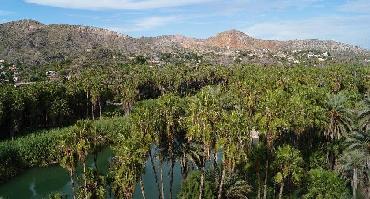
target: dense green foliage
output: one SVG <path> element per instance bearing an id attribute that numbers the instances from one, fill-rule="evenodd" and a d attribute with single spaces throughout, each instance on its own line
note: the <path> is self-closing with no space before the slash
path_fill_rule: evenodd
<path id="1" fill-rule="evenodd" d="M 179 197 L 212 198 L 282 198 L 286 197 L 329 198 L 347 197 L 352 186 L 352 193 L 355 197 L 357 193 L 365 197 L 370 194 L 369 183 L 369 105 L 367 101 L 370 94 L 370 69 L 365 67 L 346 67 L 338 66 L 318 68 L 300 67 L 295 68 L 234 66 L 228 68 L 208 66 L 190 68 L 169 66 L 161 68 L 141 66 L 126 66 L 115 68 L 97 68 L 87 69 L 63 84 L 70 93 L 78 93 L 87 105 L 82 103 L 83 117 L 95 119 L 108 113 L 108 101 L 120 103 L 121 112 L 127 115 L 122 119 L 108 118 L 92 121 L 78 122 L 72 127 L 68 128 L 68 135 L 55 143 L 58 147 L 40 145 L 40 149 L 44 147 L 57 148 L 56 155 L 44 158 L 42 152 L 32 151 L 32 139 L 21 138 L 3 143 L 2 156 L 5 160 L 14 145 L 5 143 L 22 143 L 22 139 L 29 140 L 24 148 L 33 152 L 22 152 L 18 161 L 32 160 L 29 166 L 42 165 L 44 160 L 56 159 L 69 172 L 76 196 L 98 198 L 110 192 L 119 198 L 132 198 L 136 185 L 140 183 L 143 196 L 145 192 L 142 181 L 142 176 L 147 161 L 153 162 L 153 171 L 160 198 L 175 197 L 172 190 L 174 163 L 179 161 L 184 184 Z M 112 142 L 103 142 L 112 146 L 115 156 L 111 162 L 109 175 L 103 176 L 96 167 L 86 166 L 86 155 L 94 155 L 99 150 L 97 138 L 106 138 Z M 163 194 L 163 163 L 170 164 L 170 193 Z M 76 176 L 76 164 L 85 165 L 82 176 Z M 40 153 L 40 159 L 33 160 L 34 154 Z M 96 182 L 93 189 L 89 189 L 91 181 Z M 52 131 L 45 134 L 54 138 Z M 20 154 L 21 149 L 17 148 L 13 150 Z M 326 188 L 332 191 L 323 193 Z M 17 110 L 15 105 L 10 109 Z"/>
<path id="2" fill-rule="evenodd" d="M 71 138 L 76 127 L 72 126 L 58 129 L 40 131 L 14 140 L 6 141 L 0 143 L 0 182 L 3 182 L 19 173 L 22 170 L 27 168 L 45 166 L 59 162 L 63 159 L 63 153 L 60 152 L 59 147 L 63 141 Z M 109 141 L 117 131 L 117 130 L 125 120 L 124 118 L 116 118 L 102 119 L 94 122 L 94 125 L 97 129 L 105 134 L 109 134 Z M 104 148 L 109 144 L 107 143 L 104 147 Z"/>
<path id="3" fill-rule="evenodd" d="M 63 83 L 53 82 L 47 83 L 41 82 L 33 84 L 16 87 L 12 85 L 2 85 L 0 89 L 0 98 L 3 117 L 0 118 L 0 129 L 1 131 L 0 138 L 15 137 L 18 133 L 41 128 L 47 128 L 69 124 L 77 119 L 84 117 L 85 104 L 84 95 L 80 93 L 69 93 L 66 86 Z"/>
<path id="4" fill-rule="evenodd" d="M 300 154 L 299 150 L 297 150 L 288 145 L 287 145 L 280 147 L 277 149 L 274 164 L 278 171 L 275 176 L 274 179 L 276 183 L 280 185 L 279 198 L 282 198 L 283 191 L 284 185 L 286 181 L 290 181 L 295 185 L 299 184 L 301 180 L 303 171 L 302 167 L 303 163 L 303 160 Z"/>
<path id="5" fill-rule="evenodd" d="M 200 172 L 195 171 L 190 174 L 186 180 L 182 183 L 182 187 L 181 191 L 178 196 L 178 197 L 182 199 L 193 198 L 199 198 L 199 188 L 200 176 Z M 216 190 L 214 183 L 212 183 L 212 179 L 210 175 L 209 177 L 206 181 L 205 185 L 204 198 L 209 199 L 211 199 L 216 197 L 214 194 Z"/>
<path id="6" fill-rule="evenodd" d="M 345 199 L 346 198 L 350 198 L 348 191 L 346 187 L 346 182 L 338 176 L 335 172 L 323 170 L 324 169 L 314 169 L 310 171 L 309 170 L 309 174 L 307 190 L 307 194 L 304 195 L 304 198 L 326 199 L 327 198 L 341 198 Z"/>
<path id="7" fill-rule="evenodd" d="M 108 109 L 110 104 L 114 102 L 120 103 L 123 112 L 129 113 L 134 103 L 140 100 L 154 98 L 166 92 L 174 92 L 183 95 L 194 92 L 203 86 L 209 84 L 214 84 L 222 80 L 221 75 L 217 75 L 218 69 L 214 67 L 208 66 L 193 68 L 174 67 L 170 66 L 163 68 L 148 68 L 145 66 L 118 66 L 120 67 L 107 68 L 97 67 L 84 70 L 78 75 L 73 77 L 69 80 L 60 79 L 59 81 L 38 82 L 34 82 L 16 87 L 11 84 L 1 84 L 0 93 L 0 138 L 13 137 L 23 132 L 35 129 L 55 127 L 69 124 L 79 119 L 86 118 L 94 118 L 101 115 L 104 108 Z"/>
<path id="8" fill-rule="evenodd" d="M 0 166 L 0 181 L 3 182 L 9 178 L 17 174 L 21 170 L 30 167 L 41 166 L 45 166 L 56 161 L 60 158 L 60 154 L 56 150 L 60 140 L 68 134 L 68 127 L 63 129 L 59 129 L 48 131 L 41 132 L 36 134 L 33 134 L 11 141 L 2 142 L 0 145 L 0 157 L 1 161 Z"/>

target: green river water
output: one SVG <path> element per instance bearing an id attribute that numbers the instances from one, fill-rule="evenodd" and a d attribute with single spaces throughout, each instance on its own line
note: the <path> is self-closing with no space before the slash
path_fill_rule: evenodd
<path id="1" fill-rule="evenodd" d="M 33 199 L 46 198 L 50 193 L 57 192 L 62 192 L 67 194 L 71 194 L 71 185 L 67 171 L 59 166 L 51 166 L 53 167 L 39 168 L 35 168 L 29 169 L 7 182 L 0 185 L 0 199 Z M 154 175 L 150 161 L 148 160 L 143 178 L 144 182 L 144 186 L 146 194 L 146 198 L 150 199 L 154 199 L 158 198 L 158 192 L 156 186 Z M 106 172 L 108 168 L 109 162 L 112 156 L 112 150 L 107 149 L 98 156 L 98 167 L 100 171 Z M 180 190 L 181 182 L 180 164 L 175 164 L 174 171 L 173 193 L 175 197 Z M 163 173 L 164 191 L 167 199 L 169 196 L 169 175 L 167 175 L 169 171 L 169 164 L 164 165 Z M 140 187 L 137 184 L 134 196 L 135 199 L 142 198 Z M 91 166 L 93 161 L 90 158 L 88 162 Z"/>

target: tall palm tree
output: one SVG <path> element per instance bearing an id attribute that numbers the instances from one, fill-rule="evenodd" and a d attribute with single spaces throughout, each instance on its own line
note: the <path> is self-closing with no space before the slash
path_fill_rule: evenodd
<path id="1" fill-rule="evenodd" d="M 352 113 L 346 106 L 347 101 L 346 97 L 343 93 L 339 93 L 334 95 L 328 95 L 328 99 L 326 103 L 327 115 L 327 125 L 323 135 L 327 136 L 331 140 L 338 140 L 348 135 L 346 134 L 351 131 L 353 124 L 352 117 Z M 334 152 L 328 149 L 327 156 L 331 169 L 334 169 L 336 162 L 336 156 Z"/>
<path id="2" fill-rule="evenodd" d="M 333 140 L 335 139 L 339 139 L 347 135 L 347 133 L 351 130 L 353 122 L 352 121 L 352 112 L 346 107 L 346 103 L 347 101 L 346 96 L 342 93 L 338 93 L 340 94 L 333 95 L 329 95 L 326 103 L 327 113 L 327 117 L 328 119 L 326 129 L 324 133 L 326 136 Z"/>
<path id="3" fill-rule="evenodd" d="M 219 183 L 218 194 L 218 199 L 222 197 L 223 188 L 225 177 L 228 173 L 233 173 L 236 163 L 239 162 L 246 161 L 248 150 L 249 152 L 250 140 L 249 131 L 248 127 L 248 123 L 246 120 L 246 116 L 241 110 L 237 110 L 230 113 L 223 112 L 222 117 L 222 122 L 219 123 L 218 128 L 218 142 L 221 146 L 223 150 L 223 154 L 221 170 L 221 178 Z"/>
<path id="4" fill-rule="evenodd" d="M 279 195 L 279 199 L 281 199 L 283 195 L 285 181 L 290 180 L 295 184 L 299 182 L 302 176 L 303 170 L 302 166 L 303 164 L 303 159 L 301 156 L 300 151 L 294 148 L 289 145 L 285 145 L 283 146 L 278 148 L 276 153 L 276 157 L 274 161 L 274 163 L 277 168 L 279 172 L 275 175 L 275 180 L 280 186 Z"/>
<path id="5" fill-rule="evenodd" d="M 224 184 L 225 190 L 223 194 L 222 194 L 221 198 L 231 199 L 238 198 L 243 199 L 241 198 L 248 199 L 247 194 L 251 192 L 251 187 L 248 183 L 248 182 L 243 179 L 242 179 L 236 174 L 230 174 L 225 177 L 225 186 Z"/>
<path id="6" fill-rule="evenodd" d="M 90 133 L 89 138 L 91 146 L 91 152 L 93 156 L 94 165 L 96 170 L 98 171 L 99 170 L 98 167 L 97 158 L 98 160 L 98 154 L 104 150 L 102 149 L 105 149 L 109 141 L 109 140 L 108 136 L 99 129 L 94 125 L 91 130 L 92 132 Z"/>
<path id="7" fill-rule="evenodd" d="M 368 97 L 368 98 L 364 100 L 365 106 L 363 110 L 359 113 L 359 119 L 360 127 L 363 128 L 369 128 L 370 126 L 370 97 Z"/>
<path id="8" fill-rule="evenodd" d="M 150 137 L 151 141 L 153 144 L 148 150 L 149 157 L 150 159 L 153 172 L 159 195 L 159 199 L 164 197 L 161 191 L 161 185 L 158 178 L 158 172 L 156 166 L 156 162 L 154 161 L 154 157 L 158 157 L 156 155 L 156 150 L 158 146 L 159 140 L 158 129 L 160 129 L 160 127 L 158 127 L 159 119 L 160 119 L 158 111 L 155 110 L 155 107 L 158 105 L 152 101 L 148 101 L 139 107 L 134 109 L 133 112 L 130 117 L 131 119 L 131 123 L 136 126 L 136 128 L 140 130 L 143 135 L 148 136 Z"/>
<path id="9" fill-rule="evenodd" d="M 210 159 L 212 151 L 215 157 L 217 150 L 217 130 L 216 125 L 220 119 L 220 106 L 219 99 L 218 95 L 220 90 L 216 87 L 207 86 L 200 91 L 195 97 L 190 98 L 189 103 L 187 109 L 187 115 L 186 119 L 188 126 L 187 138 L 191 144 L 192 143 L 200 144 L 202 147 L 199 154 L 200 154 L 196 164 L 201 173 L 200 180 L 200 190 L 199 198 L 202 198 L 204 195 L 205 166 L 205 162 Z M 214 161 L 216 161 L 214 157 Z"/>
<path id="10" fill-rule="evenodd" d="M 161 98 L 159 103 L 160 109 L 160 114 L 163 119 L 164 119 L 164 123 L 165 129 L 164 129 L 167 139 L 167 147 L 170 164 L 170 198 L 172 199 L 173 195 L 172 193 L 173 183 L 173 174 L 175 159 L 175 152 L 176 132 L 177 134 L 176 129 L 178 125 L 179 114 L 180 108 L 178 102 L 179 99 L 176 96 L 172 95 L 166 95 Z"/>
<path id="11" fill-rule="evenodd" d="M 188 128 L 187 137 L 190 142 L 196 142 L 201 144 L 202 146 L 201 154 L 195 163 L 200 171 L 201 174 L 200 179 L 199 199 L 202 199 L 204 191 L 205 169 L 205 164 L 207 156 L 209 147 L 212 140 L 212 125 L 208 117 L 208 111 L 207 107 L 209 102 L 209 95 L 202 90 L 198 97 L 194 97 L 190 99 L 189 106 L 187 109 L 188 113 L 187 114 L 187 118 Z"/>
<path id="12" fill-rule="evenodd" d="M 348 145 L 347 149 L 342 158 L 344 163 L 344 168 L 348 170 L 348 168 L 353 168 L 353 180 L 352 178 L 353 185 L 356 185 L 353 189 L 357 189 L 357 178 L 357 174 L 362 172 L 365 176 L 364 177 L 364 184 L 367 189 L 367 197 L 370 197 L 370 129 L 364 128 L 366 129 L 361 129 L 352 133 L 346 140 L 347 145 Z"/>
<path id="13" fill-rule="evenodd" d="M 263 129 L 265 132 L 266 154 L 265 169 L 263 194 L 263 198 L 266 199 L 267 197 L 268 179 L 270 175 L 268 174 L 270 169 L 271 154 L 273 153 L 274 147 L 274 143 L 280 134 L 284 129 L 288 129 L 290 124 L 286 112 L 285 112 L 287 104 L 286 103 L 289 95 L 283 88 L 279 88 L 274 90 L 267 90 L 263 99 L 259 105 L 259 111 L 255 115 L 256 120 L 259 124 L 259 128 Z"/>
<path id="14" fill-rule="evenodd" d="M 67 170 L 68 170 L 69 175 L 72 189 L 72 197 L 75 198 L 75 184 L 74 179 L 77 165 L 78 161 L 77 152 L 75 141 L 73 138 L 71 139 L 67 139 L 62 141 L 60 145 L 60 147 L 62 151 L 63 156 L 60 162 L 60 165 Z"/>
<path id="15" fill-rule="evenodd" d="M 118 145 L 114 148 L 115 156 L 112 162 L 112 168 L 111 172 L 113 177 L 112 188 L 114 193 L 117 198 L 132 198 L 135 189 L 135 185 L 140 181 L 144 171 L 145 171 L 145 165 L 147 157 L 147 152 L 150 145 L 150 141 L 149 136 L 144 135 L 134 126 L 130 131 L 129 135 L 123 135 L 119 137 Z"/>
<path id="16" fill-rule="evenodd" d="M 356 199 L 357 197 L 357 192 L 359 181 L 359 175 L 360 175 L 365 171 L 366 165 L 366 159 L 367 159 L 366 155 L 364 151 L 356 150 L 346 150 L 343 154 L 339 161 L 341 163 L 340 166 L 340 170 L 346 174 L 351 173 L 352 173 L 352 188 L 353 198 Z"/>
<path id="17" fill-rule="evenodd" d="M 83 168 L 84 183 L 85 197 L 87 197 L 87 171 L 86 160 L 89 153 L 91 149 L 90 142 L 88 139 L 88 137 L 91 132 L 91 127 L 92 129 L 91 123 L 84 121 L 78 121 L 75 127 L 76 134 L 77 136 L 76 151 L 79 161 L 82 162 Z"/>

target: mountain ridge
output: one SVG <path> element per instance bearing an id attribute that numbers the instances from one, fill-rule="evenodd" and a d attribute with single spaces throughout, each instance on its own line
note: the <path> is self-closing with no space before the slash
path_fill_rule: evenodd
<path id="1" fill-rule="evenodd" d="M 136 38 L 107 29 L 80 25 L 56 24 L 51 24 L 47 25 L 34 20 L 27 19 L 0 24 L 0 59 L 6 59 L 12 62 L 24 63 L 31 65 L 40 65 L 59 60 L 74 60 L 85 61 L 89 59 L 94 59 L 93 56 L 103 60 L 109 57 L 117 57 L 114 55 L 122 55 L 122 60 L 137 55 L 143 55 L 149 57 L 155 57 L 163 53 L 212 53 L 222 56 L 228 56 L 234 52 L 241 51 L 260 51 L 267 50 L 275 53 L 281 51 L 305 51 L 309 50 L 322 51 L 327 51 L 334 55 L 369 55 L 369 50 L 352 45 L 329 40 L 319 40 L 315 39 L 303 40 L 290 40 L 286 41 L 257 39 L 250 36 L 245 33 L 235 29 L 224 31 L 205 39 L 201 39 L 179 35 L 164 35 L 153 37 L 144 37 Z"/>

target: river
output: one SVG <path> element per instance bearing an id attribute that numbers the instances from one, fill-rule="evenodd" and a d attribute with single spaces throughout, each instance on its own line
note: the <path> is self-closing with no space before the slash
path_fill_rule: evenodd
<path id="1" fill-rule="evenodd" d="M 67 171 L 59 166 L 50 166 L 52 167 L 38 168 L 32 168 L 27 170 L 5 183 L 0 185 L 0 199 L 36 199 L 47 198 L 50 193 L 57 192 L 61 192 L 69 195 L 71 199 L 71 185 Z M 146 198 L 158 198 L 158 193 L 151 162 L 148 160 L 146 165 L 145 172 L 143 176 L 145 192 L 146 192 Z M 98 167 L 100 171 L 107 172 L 109 163 L 112 156 L 112 151 L 109 148 L 98 155 Z M 179 164 L 175 164 L 174 171 L 173 192 L 174 198 L 180 190 L 181 182 L 181 173 Z M 164 164 L 163 174 L 164 188 L 164 193 L 167 194 L 166 198 L 169 198 L 169 174 L 169 164 Z M 138 184 L 135 191 L 134 198 L 138 199 L 142 198 L 140 187 Z M 88 164 L 93 165 L 93 161 L 90 157 L 88 160 Z"/>

